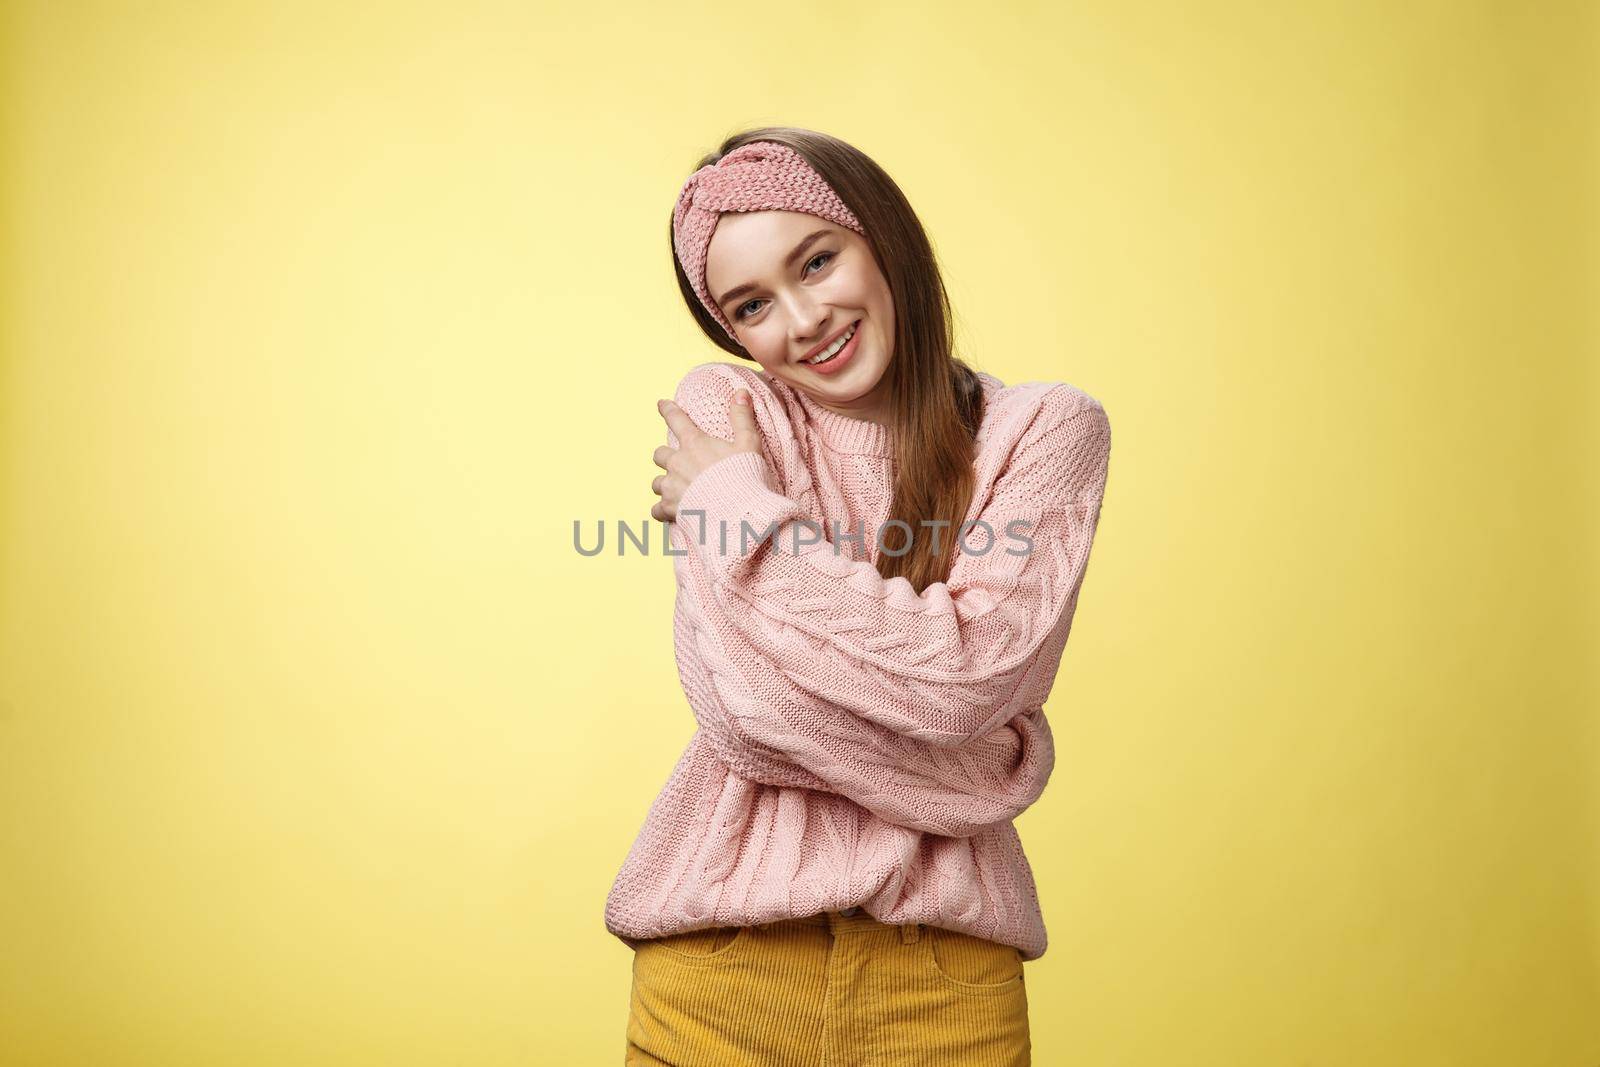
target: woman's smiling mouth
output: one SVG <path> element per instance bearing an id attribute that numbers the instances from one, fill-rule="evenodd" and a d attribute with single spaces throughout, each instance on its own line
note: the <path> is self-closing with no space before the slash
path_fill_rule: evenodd
<path id="1" fill-rule="evenodd" d="M 857 340 L 860 319 L 849 326 L 839 338 L 815 356 L 801 362 L 823 373 L 833 373 L 847 362 L 858 346 Z"/>

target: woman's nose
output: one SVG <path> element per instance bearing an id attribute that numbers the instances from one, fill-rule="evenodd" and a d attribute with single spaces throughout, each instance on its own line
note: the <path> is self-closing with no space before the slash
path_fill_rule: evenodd
<path id="1" fill-rule="evenodd" d="M 793 321 L 792 338 L 796 344 L 818 339 L 825 317 L 819 312 L 809 310 L 797 315 Z"/>
<path id="2" fill-rule="evenodd" d="M 791 325 L 790 333 L 792 341 L 797 344 L 814 339 L 821 328 L 826 316 L 820 306 L 806 299 L 790 295 L 787 301 L 788 305 L 787 309 Z"/>

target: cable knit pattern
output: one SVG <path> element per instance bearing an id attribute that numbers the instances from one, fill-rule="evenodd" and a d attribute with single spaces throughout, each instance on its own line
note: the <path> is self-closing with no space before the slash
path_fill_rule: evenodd
<path id="1" fill-rule="evenodd" d="M 750 390 L 765 452 L 728 456 L 701 472 L 684 493 L 671 531 L 678 591 L 673 630 L 680 678 L 699 727 L 650 811 L 606 902 L 606 926 L 617 935 L 643 939 L 706 926 L 753 923 L 857 904 L 884 922 L 924 922 L 1015 945 L 1028 960 L 1043 956 L 1047 941 L 1032 875 L 1012 821 L 1042 794 L 1055 760 L 1044 708 L 1067 640 L 1099 515 L 1109 461 L 1109 425 L 1100 403 L 1066 383 L 1004 384 L 980 373 L 988 405 L 977 439 L 977 486 L 967 518 L 973 525 L 946 581 L 917 593 L 906 578 L 882 579 L 872 562 L 892 490 L 892 445 L 885 427 L 833 413 L 798 391 L 753 369 L 713 362 L 694 368 L 677 388 L 676 401 L 702 430 L 730 440 L 729 406 L 737 388 Z"/>

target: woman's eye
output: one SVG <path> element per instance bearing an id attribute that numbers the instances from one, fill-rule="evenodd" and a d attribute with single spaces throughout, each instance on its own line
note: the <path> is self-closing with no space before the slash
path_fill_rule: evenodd
<path id="1" fill-rule="evenodd" d="M 735 312 L 735 320 L 742 320 L 752 314 L 751 305 L 758 305 L 761 301 L 752 299 L 739 306 Z M 807 274 L 816 273 L 810 268 L 820 260 L 825 264 L 838 254 L 831 252 L 823 252 L 813 257 L 807 264 Z M 817 270 L 823 269 L 819 266 Z"/>

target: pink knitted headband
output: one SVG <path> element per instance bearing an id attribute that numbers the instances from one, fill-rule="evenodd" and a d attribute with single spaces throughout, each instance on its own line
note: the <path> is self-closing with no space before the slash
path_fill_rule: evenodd
<path id="1" fill-rule="evenodd" d="M 722 212 L 734 211 L 785 210 L 815 215 L 866 235 L 859 221 L 822 176 L 794 148 L 771 142 L 753 142 L 738 147 L 692 174 L 681 190 L 673 213 L 673 236 L 676 255 L 701 302 L 737 344 L 734 330 L 707 290 L 705 272 L 708 247 Z"/>

